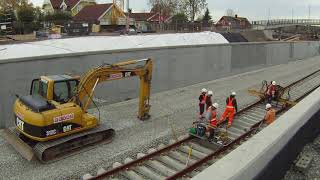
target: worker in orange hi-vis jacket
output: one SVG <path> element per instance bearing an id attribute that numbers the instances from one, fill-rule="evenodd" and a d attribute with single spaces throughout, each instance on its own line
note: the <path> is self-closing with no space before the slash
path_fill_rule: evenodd
<path id="1" fill-rule="evenodd" d="M 273 109 L 271 104 L 266 104 L 266 114 L 264 118 L 265 121 L 268 125 L 272 123 L 273 122 L 274 122 L 276 114 L 275 109 Z"/>
<path id="2" fill-rule="evenodd" d="M 236 97 L 235 99 L 236 93 L 234 92 L 232 92 L 230 96 L 226 99 L 226 108 L 221 118 L 220 117 L 220 122 L 224 121 L 228 115 L 229 118 L 228 123 L 228 128 L 230 128 L 232 124 L 233 119 L 236 112 L 238 112 L 237 104 Z"/>
<path id="3" fill-rule="evenodd" d="M 204 87 L 201 91 L 201 93 L 199 97 L 199 118 L 204 118 L 205 105 L 206 103 L 207 91 Z"/>
<path id="4" fill-rule="evenodd" d="M 207 113 L 207 118 L 209 123 L 207 127 L 207 132 L 209 133 L 208 138 L 209 141 L 213 140 L 215 133 L 215 128 L 217 128 L 218 122 L 217 110 L 219 106 L 217 103 L 213 103 L 212 106 L 209 107 Z"/>
<path id="5" fill-rule="evenodd" d="M 210 126 L 215 127 L 217 127 L 218 118 L 217 115 L 217 110 L 219 106 L 217 103 L 212 104 L 208 109 L 208 113 L 210 116 L 209 115 L 208 119 Z"/>

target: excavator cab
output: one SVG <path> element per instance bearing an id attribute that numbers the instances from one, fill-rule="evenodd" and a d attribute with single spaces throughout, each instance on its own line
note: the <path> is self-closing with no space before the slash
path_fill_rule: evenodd
<path id="1" fill-rule="evenodd" d="M 37 95 L 41 96 L 49 101 L 54 101 L 61 104 L 67 103 L 76 93 L 79 82 L 79 77 L 74 77 L 67 75 L 53 75 L 51 76 L 43 76 L 42 75 L 40 79 L 34 79 L 32 82 L 30 90 L 30 95 Z"/>

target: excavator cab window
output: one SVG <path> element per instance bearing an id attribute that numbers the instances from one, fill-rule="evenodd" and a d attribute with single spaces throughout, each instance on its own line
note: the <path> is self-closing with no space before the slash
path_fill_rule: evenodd
<path id="1" fill-rule="evenodd" d="M 68 102 L 74 95 L 76 88 L 78 84 L 78 81 L 76 80 L 69 80 L 67 81 L 59 81 L 54 83 L 53 100 L 57 102 L 62 103 L 62 104 Z"/>
<path id="2" fill-rule="evenodd" d="M 45 98 L 47 98 L 47 90 L 48 86 L 46 82 L 44 82 L 39 79 L 34 79 L 32 82 L 30 91 L 30 95 L 39 95 Z"/>

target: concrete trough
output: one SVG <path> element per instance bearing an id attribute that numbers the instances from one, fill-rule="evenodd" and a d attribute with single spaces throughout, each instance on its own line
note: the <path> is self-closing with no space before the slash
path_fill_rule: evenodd
<path id="1" fill-rule="evenodd" d="M 287 112 L 277 119 L 274 123 L 267 127 L 244 143 L 226 156 L 193 178 L 194 180 L 211 179 L 217 179 L 221 180 L 226 179 L 264 179 L 282 179 L 286 172 L 290 166 L 300 153 L 304 145 L 312 141 L 320 132 L 320 123 L 319 119 L 320 115 L 320 87 Z"/>
<path id="2" fill-rule="evenodd" d="M 245 43 L 201 45 L 176 46 L 153 48 L 128 49 L 67 54 L 0 60 L 0 76 L 5 78 L 0 78 L 0 83 L 3 85 L 0 90 L 0 128 L 5 128 L 13 125 L 13 115 L 12 108 L 15 98 L 15 94 L 23 95 L 28 93 L 32 79 L 37 78 L 41 75 L 47 75 L 69 73 L 81 75 L 91 68 L 98 66 L 104 63 L 113 63 L 120 60 L 133 59 L 138 59 L 150 57 L 155 59 L 152 84 L 152 93 L 160 92 L 177 88 L 185 87 L 190 85 L 213 80 L 232 75 L 259 69 L 268 66 L 283 64 L 300 59 L 316 56 L 320 54 L 320 42 L 265 42 L 263 43 Z M 111 82 L 99 85 L 95 92 L 96 98 L 104 102 L 112 103 L 134 98 L 138 95 L 138 79 L 126 79 L 124 80 Z"/>

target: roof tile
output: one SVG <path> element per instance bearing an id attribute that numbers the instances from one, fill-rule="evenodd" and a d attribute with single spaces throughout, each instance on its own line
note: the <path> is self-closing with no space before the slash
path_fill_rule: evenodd
<path id="1" fill-rule="evenodd" d="M 86 21 L 88 22 L 97 21 L 101 15 L 102 15 L 114 4 L 110 3 L 108 4 L 98 4 L 94 5 L 86 6 L 73 18 L 75 21 Z"/>

